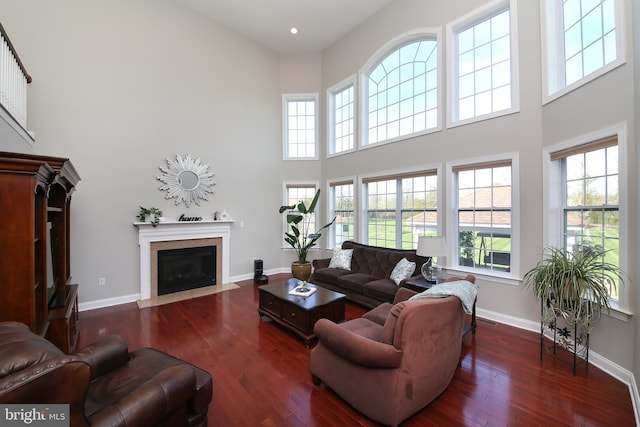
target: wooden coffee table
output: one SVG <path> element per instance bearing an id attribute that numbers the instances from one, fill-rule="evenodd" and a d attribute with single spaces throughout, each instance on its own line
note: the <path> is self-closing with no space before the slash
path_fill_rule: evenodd
<path id="1" fill-rule="evenodd" d="M 259 304 L 258 311 L 259 315 L 268 317 L 275 322 L 300 336 L 305 340 L 305 344 L 309 346 L 313 343 L 316 337 L 313 330 L 316 321 L 322 318 L 326 318 L 337 323 L 345 320 L 345 295 L 311 284 L 318 289 L 311 295 L 306 297 L 289 295 L 289 291 L 298 286 L 298 279 L 289 279 L 289 280 L 259 287 Z"/>

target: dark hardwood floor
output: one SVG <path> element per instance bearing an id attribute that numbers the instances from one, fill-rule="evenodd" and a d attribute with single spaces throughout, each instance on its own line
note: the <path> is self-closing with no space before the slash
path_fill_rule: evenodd
<path id="1" fill-rule="evenodd" d="M 127 338 L 130 349 L 146 346 L 155 347 L 204 368 L 213 375 L 214 397 L 209 410 L 209 426 L 373 426 L 377 425 L 351 408 L 329 389 L 312 385 L 309 369 L 309 351 L 300 339 L 258 315 L 258 291 L 252 281 L 238 282 L 241 288 L 212 295 L 141 310 L 134 303 L 80 313 L 81 329 L 79 346 L 85 345 L 107 335 L 118 334 Z M 404 426 L 635 426 L 635 420 L 628 387 L 595 367 L 580 367 L 575 377 L 569 364 L 547 357 L 539 362 L 539 334 L 479 320 L 476 337 L 464 336 L 460 366 L 450 386 L 439 398 L 401 425 Z M 362 316 L 366 309 L 347 303 L 346 319 Z M 288 277 L 280 275 L 270 277 L 270 283 Z"/>

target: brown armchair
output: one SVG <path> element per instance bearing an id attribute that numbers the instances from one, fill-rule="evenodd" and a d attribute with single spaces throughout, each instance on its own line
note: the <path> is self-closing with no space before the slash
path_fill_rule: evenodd
<path id="1" fill-rule="evenodd" d="M 314 325 L 319 344 L 311 350 L 310 361 L 311 373 L 316 386 L 323 382 L 357 410 L 373 420 L 386 425 L 395 426 L 430 403 L 446 389 L 453 377 L 459 362 L 462 340 L 462 331 L 465 314 L 458 297 L 451 296 L 444 298 L 428 298 L 399 302 L 392 307 L 383 326 L 369 319 L 360 318 L 337 324 L 322 318 Z"/>
<path id="2" fill-rule="evenodd" d="M 186 362 L 154 349 L 143 348 L 129 352 L 126 342 L 119 336 L 108 337 L 67 356 L 47 340 L 31 332 L 26 325 L 15 322 L 0 322 L 0 404 L 70 404 L 70 426 L 206 426 L 208 407 L 212 397 L 212 381 L 209 373 Z"/>

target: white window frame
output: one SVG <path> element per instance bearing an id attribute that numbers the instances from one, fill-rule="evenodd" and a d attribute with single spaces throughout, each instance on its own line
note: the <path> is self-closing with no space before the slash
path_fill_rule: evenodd
<path id="1" fill-rule="evenodd" d="M 303 187 L 314 188 L 314 194 L 319 188 L 319 182 L 315 181 L 284 181 L 283 184 L 283 194 L 282 205 L 289 205 L 289 188 L 299 187 Z M 289 232 L 289 226 L 286 221 L 286 215 L 284 212 L 282 215 L 282 228 L 283 234 L 282 245 L 282 249 L 293 251 L 295 250 L 292 247 L 284 241 L 284 233 Z M 316 227 L 319 223 L 318 210 L 316 209 L 313 214 L 314 216 L 314 223 Z M 313 246 L 310 250 L 318 250 L 318 245 Z M 316 231 L 315 229 L 311 231 Z"/>
<path id="2" fill-rule="evenodd" d="M 630 178 L 629 171 L 629 161 L 631 161 L 628 151 L 627 123 L 622 123 L 588 133 L 569 140 L 563 141 L 543 148 L 543 242 L 544 246 L 563 247 L 563 201 L 561 188 L 563 182 L 560 161 L 551 161 L 551 153 L 577 146 L 615 135 L 618 141 L 619 216 L 619 225 L 620 241 L 619 254 L 620 268 L 624 271 L 629 271 L 634 241 L 632 236 L 629 221 L 629 194 L 628 183 Z M 611 315 L 617 319 L 626 321 L 631 312 L 633 284 L 627 279 L 624 286 L 619 287 L 619 298 L 617 302 L 613 300 Z"/>
<path id="3" fill-rule="evenodd" d="M 616 44 L 616 59 L 567 86 L 565 82 L 564 47 L 564 38 L 563 13 L 560 0 L 540 0 L 540 19 L 541 45 L 542 101 L 543 105 L 561 97 L 611 71 L 626 63 L 626 34 L 624 22 L 625 10 L 623 0 L 612 0 L 614 4 Z"/>
<path id="4" fill-rule="evenodd" d="M 327 151 L 327 158 L 347 154 L 356 151 L 358 142 L 358 136 L 357 115 L 359 110 L 358 105 L 358 96 L 356 83 L 357 79 L 355 74 L 327 89 Z M 350 149 L 340 151 L 336 151 L 336 140 L 335 127 L 336 123 L 335 108 L 335 98 L 337 94 L 349 88 L 350 86 L 353 91 L 353 108 L 351 122 L 353 145 Z"/>
<path id="5" fill-rule="evenodd" d="M 367 219 L 368 215 L 368 192 L 366 187 L 367 181 L 382 181 L 399 178 L 405 175 L 414 175 L 423 172 L 435 171 L 437 183 L 437 235 L 442 235 L 443 223 L 443 215 L 444 197 L 442 172 L 442 168 L 441 164 L 431 164 L 416 168 L 387 171 L 359 176 L 358 182 L 359 194 L 359 203 L 360 209 L 359 216 L 360 220 L 359 235 L 359 241 L 368 242 L 369 237 L 368 229 L 369 225 Z M 401 249 L 402 241 L 402 235 L 396 232 L 396 247 Z M 400 209 L 398 202 L 396 205 L 396 211 Z"/>
<path id="6" fill-rule="evenodd" d="M 442 127 L 443 104 L 442 100 L 443 70 L 443 53 L 442 32 L 440 28 L 420 28 L 404 33 L 388 42 L 374 53 L 361 69 L 358 74 L 359 76 L 359 108 L 358 119 L 359 138 L 358 149 L 366 149 L 413 138 L 419 136 L 441 131 Z M 368 108 L 368 81 L 369 75 L 381 61 L 386 58 L 389 54 L 405 45 L 427 38 L 435 39 L 437 48 L 437 93 L 436 97 L 437 101 L 437 125 L 431 128 L 409 134 L 396 137 L 373 143 L 368 143 L 368 132 L 369 134 L 368 117 L 369 113 Z"/>
<path id="7" fill-rule="evenodd" d="M 447 194 L 447 212 L 452 220 L 448 222 L 447 229 L 448 255 L 445 266 L 449 270 L 471 273 L 479 277 L 489 277 L 501 283 L 515 285 L 519 284 L 520 268 L 520 246 L 521 238 L 520 215 L 520 182 L 519 153 L 507 153 L 502 155 L 496 155 L 478 158 L 467 159 L 453 162 L 448 162 L 446 166 L 446 185 L 450 190 Z M 506 272 L 488 269 L 463 266 L 459 265 L 458 246 L 458 212 L 457 195 L 458 187 L 456 174 L 453 169 L 460 166 L 489 164 L 503 161 L 511 161 L 511 246 L 510 271 Z"/>
<path id="8" fill-rule="evenodd" d="M 347 184 L 353 185 L 353 204 L 354 202 L 353 211 L 353 238 L 356 242 L 358 239 L 359 208 L 358 207 L 358 188 L 355 176 L 328 180 L 327 185 L 328 190 L 327 193 L 327 218 L 332 219 L 335 214 L 335 197 L 334 190 L 336 185 Z M 338 246 L 336 242 L 336 233 L 335 228 L 338 224 L 334 224 L 330 229 L 328 242 L 328 248 L 333 248 Z"/>
<path id="9" fill-rule="evenodd" d="M 319 160 L 319 110 L 319 97 L 317 93 L 308 93 L 304 94 L 282 94 L 282 108 L 283 130 L 283 160 Z M 289 140 L 288 103 L 291 101 L 312 101 L 315 103 L 314 132 L 314 156 L 298 157 L 300 156 L 294 157 L 290 156 L 289 151 L 290 147 Z"/>
<path id="10" fill-rule="evenodd" d="M 516 0 L 494 0 L 475 10 L 451 22 L 446 27 L 447 49 L 447 66 L 448 70 L 447 87 L 447 103 L 448 107 L 447 126 L 449 128 L 490 119 L 520 112 L 518 39 L 518 17 Z M 510 11 L 510 56 L 511 74 L 510 78 L 511 104 L 510 108 L 492 112 L 484 115 L 476 116 L 462 120 L 458 119 L 458 60 L 457 34 L 462 31 L 487 20 L 497 13 L 507 9 Z"/>

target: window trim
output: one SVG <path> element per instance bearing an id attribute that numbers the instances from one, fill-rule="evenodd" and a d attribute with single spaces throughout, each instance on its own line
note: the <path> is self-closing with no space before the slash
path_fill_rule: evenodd
<path id="1" fill-rule="evenodd" d="M 445 267 L 451 270 L 470 273 L 488 278 L 509 279 L 504 283 L 513 284 L 520 284 L 514 280 L 520 277 L 521 236 L 520 211 L 520 177 L 519 152 L 513 152 L 497 155 L 447 162 L 446 167 L 446 186 L 450 189 L 447 193 L 447 211 L 452 220 L 448 221 L 447 230 L 447 240 L 450 241 Z M 456 171 L 476 169 L 480 166 L 496 166 L 504 162 L 511 162 L 511 263 L 509 272 L 502 272 L 494 270 L 462 266 L 457 261 L 457 239 L 458 233 L 457 208 L 457 194 L 458 186 L 455 177 Z"/>
<path id="2" fill-rule="evenodd" d="M 447 90 L 447 117 L 446 124 L 447 128 L 451 128 L 513 114 L 520 111 L 519 67 L 518 24 L 517 0 L 494 0 L 452 21 L 446 25 L 447 53 L 447 64 L 448 76 L 446 80 Z M 458 119 L 457 108 L 458 110 L 457 91 L 458 70 L 456 58 L 458 49 L 456 39 L 456 35 L 459 31 L 484 21 L 503 9 L 510 9 L 510 29 L 511 99 L 512 104 L 510 108 L 462 120 Z"/>
<path id="3" fill-rule="evenodd" d="M 629 191 L 628 184 L 630 175 L 628 146 L 627 127 L 627 122 L 600 129 L 568 140 L 559 142 L 543 147 L 543 246 L 563 247 L 562 234 L 563 229 L 562 214 L 563 206 L 561 193 L 558 189 L 562 186 L 562 180 L 560 164 L 552 159 L 552 155 L 559 152 L 603 140 L 615 136 L 618 142 L 618 171 L 619 197 L 620 251 L 619 256 L 621 269 L 625 272 L 629 270 L 633 248 L 634 238 L 625 237 L 630 235 L 629 209 Z M 632 312 L 632 287 L 628 280 L 624 286 L 620 287 L 618 303 L 612 306 L 612 317 L 625 321 Z"/>
<path id="4" fill-rule="evenodd" d="M 425 164 L 412 168 L 401 169 L 365 174 L 358 176 L 359 202 L 359 212 L 358 216 L 361 220 L 356 233 L 359 242 L 367 242 L 369 237 L 368 232 L 367 212 L 368 206 L 367 201 L 368 193 L 364 187 L 367 183 L 371 182 L 405 178 L 414 176 L 431 175 L 436 175 L 437 183 L 437 231 L 438 235 L 443 235 L 444 213 L 443 205 L 445 200 L 442 171 L 442 165 L 438 163 Z M 395 237 L 397 242 L 398 236 Z"/>
<path id="5" fill-rule="evenodd" d="M 288 205 L 288 189 L 291 188 L 300 187 L 309 188 L 313 187 L 317 191 L 320 187 L 318 181 L 299 181 L 283 181 L 283 186 L 282 205 Z M 284 241 L 284 235 L 288 230 L 288 225 L 286 221 L 286 215 L 282 214 L 281 219 L 282 226 L 281 228 L 282 232 L 281 249 L 286 250 L 292 251 L 293 253 L 294 249 Z M 319 223 L 318 210 L 314 210 L 314 220 L 316 225 Z M 308 250 L 312 251 L 315 250 L 319 250 L 318 244 Z"/>
<path id="6" fill-rule="evenodd" d="M 358 93 L 358 136 L 357 149 L 368 149 L 441 131 L 443 118 L 443 92 L 442 88 L 443 82 L 443 54 L 442 31 L 440 27 L 433 28 L 420 28 L 408 31 L 394 38 L 386 43 L 375 52 L 360 69 L 358 73 L 358 84 L 360 89 Z M 437 113 L 437 125 L 432 128 L 374 143 L 367 143 L 368 137 L 368 76 L 378 64 L 392 52 L 408 44 L 427 38 L 435 38 L 437 49 L 437 100 L 438 104 Z"/>
<path id="7" fill-rule="evenodd" d="M 354 205 L 353 210 L 353 222 L 354 234 L 353 239 L 358 242 L 359 208 L 359 200 L 358 196 L 359 190 L 355 176 L 351 176 L 349 177 L 339 178 L 327 180 L 326 186 L 327 190 L 326 203 L 327 201 L 327 218 L 333 218 L 333 213 L 335 209 L 334 203 L 335 199 L 332 191 L 332 187 L 340 185 L 346 185 L 350 184 L 353 185 L 353 201 Z M 327 245 L 327 249 L 336 247 L 336 236 L 335 229 L 333 226 L 328 234 Z"/>
<path id="8" fill-rule="evenodd" d="M 283 156 L 283 160 L 288 161 L 300 161 L 319 160 L 319 97 L 318 93 L 290 93 L 282 95 L 282 124 Z M 289 157 L 288 124 L 288 101 L 306 101 L 313 100 L 315 103 L 315 132 L 314 157 Z"/>
<path id="9" fill-rule="evenodd" d="M 359 88 L 357 84 L 357 74 L 354 74 L 332 86 L 326 90 L 327 118 L 327 139 L 326 156 L 329 158 L 343 155 L 357 151 L 359 136 L 359 123 L 358 116 L 360 109 L 358 92 Z M 351 149 L 338 152 L 335 152 L 335 131 L 334 127 L 335 123 L 335 94 L 346 89 L 350 86 L 354 87 L 353 88 L 353 146 Z"/>
<path id="10" fill-rule="evenodd" d="M 623 0 L 613 0 L 614 4 L 616 41 L 616 59 L 567 86 L 564 80 L 557 76 L 564 73 L 564 54 L 560 52 L 564 45 L 562 38 L 563 27 L 557 15 L 562 12 L 557 9 L 559 6 L 556 0 L 540 0 L 540 35 L 541 49 L 542 105 L 545 105 L 575 90 L 604 75 L 626 63 L 626 46 L 625 9 Z M 562 84 L 557 82 L 563 80 Z"/>

